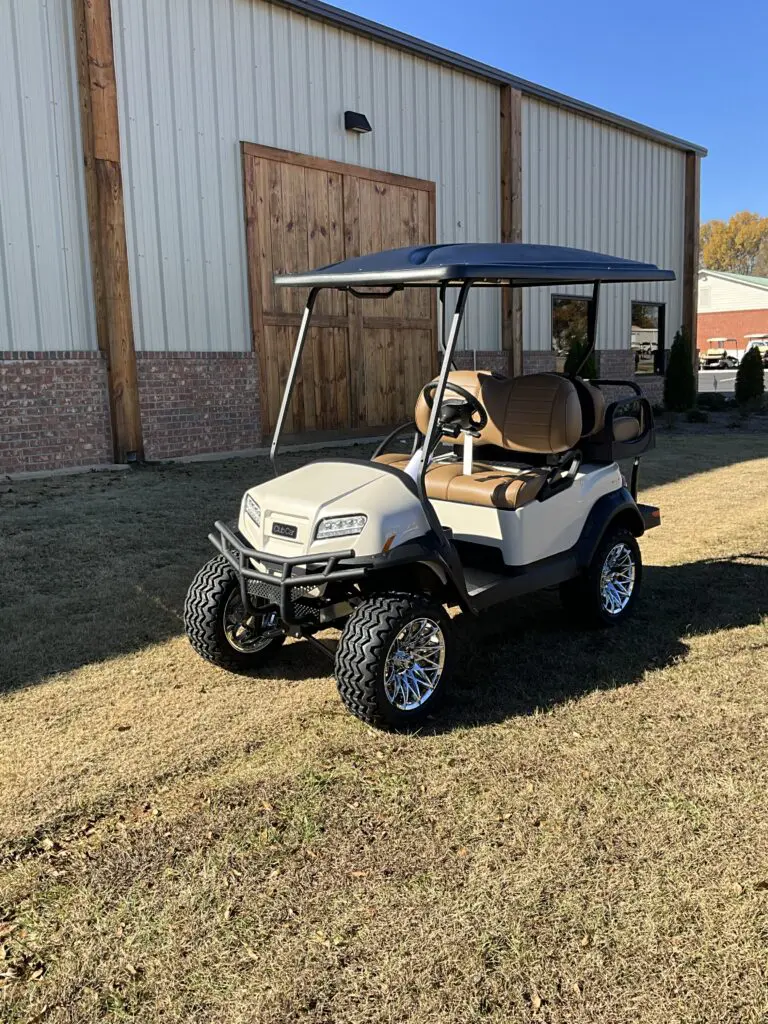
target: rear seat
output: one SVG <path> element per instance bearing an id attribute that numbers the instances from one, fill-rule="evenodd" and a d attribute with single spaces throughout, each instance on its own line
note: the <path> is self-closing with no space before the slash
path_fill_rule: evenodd
<path id="1" fill-rule="evenodd" d="M 574 381 L 581 405 L 582 417 L 582 440 L 595 437 L 604 429 L 606 417 L 606 401 L 604 393 L 597 387 L 576 377 Z M 612 439 L 617 442 L 624 442 L 631 441 L 638 437 L 642 430 L 642 424 L 638 417 L 631 415 L 613 417 Z"/>
<path id="2" fill-rule="evenodd" d="M 502 378 L 483 371 L 456 371 L 449 374 L 449 379 L 475 395 L 486 410 L 488 421 L 475 443 L 507 450 L 539 455 L 561 454 L 571 449 L 580 439 L 582 427 L 581 408 L 575 386 L 565 378 L 549 374 L 537 374 L 514 378 Z M 474 462 L 471 475 L 464 475 L 461 460 L 435 462 L 428 469 L 425 480 L 426 493 L 429 498 L 509 510 L 517 509 L 535 500 L 545 484 L 551 467 L 534 467 L 524 464 L 506 463 L 501 469 L 484 462 Z M 416 424 L 423 435 L 427 432 L 429 409 L 420 394 L 415 413 Z M 411 456 L 397 454 L 378 455 L 378 461 L 404 470 Z M 445 444 L 463 443 L 461 434 L 458 439 L 444 438 Z"/>

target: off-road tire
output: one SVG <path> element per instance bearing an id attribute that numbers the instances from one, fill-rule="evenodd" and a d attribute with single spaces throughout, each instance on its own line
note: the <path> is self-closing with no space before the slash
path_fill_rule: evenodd
<path id="1" fill-rule="evenodd" d="M 561 600 L 567 612 L 583 625 L 594 627 L 615 626 L 625 621 L 633 612 L 640 592 L 642 581 L 642 558 L 636 538 L 632 532 L 623 527 L 616 527 L 608 530 L 601 541 L 589 566 L 579 577 L 561 584 L 560 589 Z M 603 608 L 600 589 L 600 578 L 603 565 L 611 549 L 619 543 L 625 544 L 632 554 L 635 568 L 635 580 L 631 596 L 625 608 L 613 616 Z"/>
<path id="2" fill-rule="evenodd" d="M 335 656 L 335 674 L 340 697 L 349 711 L 364 722 L 377 727 L 397 730 L 417 727 L 438 708 L 444 697 L 453 662 L 453 644 L 450 618 L 441 605 L 425 595 L 394 592 L 374 596 L 357 607 L 345 624 Z M 420 707 L 410 710 L 397 709 L 387 698 L 384 687 L 384 668 L 387 655 L 397 634 L 411 619 L 426 617 L 439 624 L 445 641 L 445 659 L 442 674 L 432 694 Z"/>
<path id="3" fill-rule="evenodd" d="M 194 650 L 202 657 L 218 666 L 234 672 L 247 673 L 261 666 L 284 642 L 285 636 L 276 637 L 260 650 L 248 653 L 241 652 L 231 646 L 224 632 L 223 614 L 226 603 L 233 589 L 239 585 L 235 571 L 229 562 L 219 554 L 211 559 L 199 570 L 188 591 L 184 606 L 184 623 L 187 636 Z"/>

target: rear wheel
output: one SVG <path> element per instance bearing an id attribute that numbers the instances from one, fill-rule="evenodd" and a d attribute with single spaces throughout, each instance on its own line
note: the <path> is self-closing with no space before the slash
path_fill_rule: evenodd
<path id="1" fill-rule="evenodd" d="M 276 609 L 259 598 L 250 598 L 252 610 L 247 614 L 243 606 L 237 574 L 229 562 L 222 555 L 213 558 L 202 567 L 189 588 L 184 607 L 184 621 L 186 634 L 192 646 L 203 658 L 229 670 L 247 672 L 260 666 L 284 642 L 285 634 L 278 624 Z"/>
<path id="2" fill-rule="evenodd" d="M 642 561 L 639 547 L 635 536 L 625 528 L 610 529 L 599 545 L 591 563 L 582 575 L 561 585 L 560 590 L 561 598 L 566 609 L 576 617 L 589 624 L 601 626 L 614 625 L 625 620 L 632 612 L 638 596 L 642 579 Z"/>
<path id="3" fill-rule="evenodd" d="M 369 724 L 391 728 L 415 727 L 437 708 L 444 694 L 453 654 L 449 618 L 441 605 L 425 596 L 400 593 L 373 596 L 357 608 L 345 625 L 336 654 L 335 671 L 340 697 L 350 712 Z"/>

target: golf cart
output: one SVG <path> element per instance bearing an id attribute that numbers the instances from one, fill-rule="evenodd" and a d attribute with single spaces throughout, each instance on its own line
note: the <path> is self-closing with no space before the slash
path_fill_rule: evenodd
<path id="1" fill-rule="evenodd" d="M 218 521 L 209 539 L 218 553 L 202 567 L 189 590 L 184 610 L 186 633 L 199 655 L 232 671 L 255 671 L 276 653 L 286 636 L 305 638 L 334 659 L 339 693 L 350 712 L 370 724 L 396 728 L 416 725 L 436 709 L 454 666 L 451 620 L 444 606 L 458 606 L 469 616 L 514 597 L 558 585 L 567 609 L 593 623 L 612 626 L 628 618 L 638 597 L 642 570 L 637 538 L 660 522 L 658 509 L 636 503 L 639 457 L 655 445 L 652 408 L 633 381 L 591 380 L 548 372 L 509 378 L 493 372 L 455 369 L 454 356 L 469 294 L 481 288 L 593 284 L 585 363 L 595 344 L 598 301 L 601 283 L 674 280 L 673 273 L 648 264 L 568 248 L 496 243 L 423 246 L 357 257 L 307 273 L 275 277 L 275 284 L 309 289 L 270 450 L 276 478 L 248 489 L 243 497 L 236 527 Z M 437 300 L 437 333 L 442 362 L 438 378 L 423 383 L 412 422 L 397 427 L 369 460 L 320 459 L 280 476 L 277 466 L 279 443 L 317 297 L 322 288 L 340 289 L 360 299 L 381 298 L 412 287 L 434 288 Z M 342 631 L 335 654 L 314 634 L 333 625 Z M 457 296 L 446 338 L 446 306 L 449 286 Z M 604 387 L 629 389 L 630 394 L 608 403 Z M 631 460 L 630 483 L 625 481 L 617 461 Z"/>
<path id="2" fill-rule="evenodd" d="M 748 335 L 748 343 L 745 350 L 745 355 L 755 347 L 760 354 L 764 367 L 768 368 L 768 335 L 762 334 L 760 335 Z"/>
<path id="3" fill-rule="evenodd" d="M 733 369 L 738 367 L 739 363 L 737 358 L 733 355 L 724 347 L 718 348 L 709 348 L 701 358 L 700 363 L 700 368 L 704 370 L 710 370 Z"/>

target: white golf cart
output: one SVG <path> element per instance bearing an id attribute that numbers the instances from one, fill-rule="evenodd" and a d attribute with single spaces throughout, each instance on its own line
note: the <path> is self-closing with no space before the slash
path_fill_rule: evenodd
<path id="1" fill-rule="evenodd" d="M 594 284 L 585 361 L 594 347 L 600 283 L 674 280 L 673 273 L 651 265 L 569 248 L 497 243 L 429 246 L 396 250 L 355 258 L 305 274 L 277 277 L 276 284 L 310 288 L 271 447 L 276 478 L 245 491 L 236 528 L 217 522 L 210 540 L 219 553 L 203 566 L 190 587 L 185 606 L 185 628 L 198 654 L 227 669 L 252 672 L 274 655 L 287 636 L 306 638 L 334 659 L 340 697 L 351 712 L 368 723 L 390 727 L 414 726 L 438 706 L 453 666 L 452 624 L 444 606 L 458 606 L 470 616 L 510 598 L 557 585 L 568 609 L 594 623 L 613 625 L 628 617 L 638 597 L 642 571 L 637 538 L 660 521 L 658 508 L 636 504 L 639 457 L 655 445 L 652 408 L 633 381 L 596 380 L 546 373 L 511 378 L 488 372 L 451 369 L 469 292 L 482 287 Z M 438 295 L 439 378 L 425 383 L 416 403 L 414 421 L 397 428 L 368 461 L 324 458 L 279 476 L 276 466 L 278 446 L 317 296 L 322 288 L 343 289 L 358 298 L 378 298 L 411 287 L 432 287 Z M 335 654 L 313 634 L 332 625 L 342 631 Z M 459 289 L 450 327 L 444 338 L 447 288 Z M 608 404 L 601 387 L 627 387 L 629 396 Z M 617 460 L 633 462 L 628 486 Z"/>

